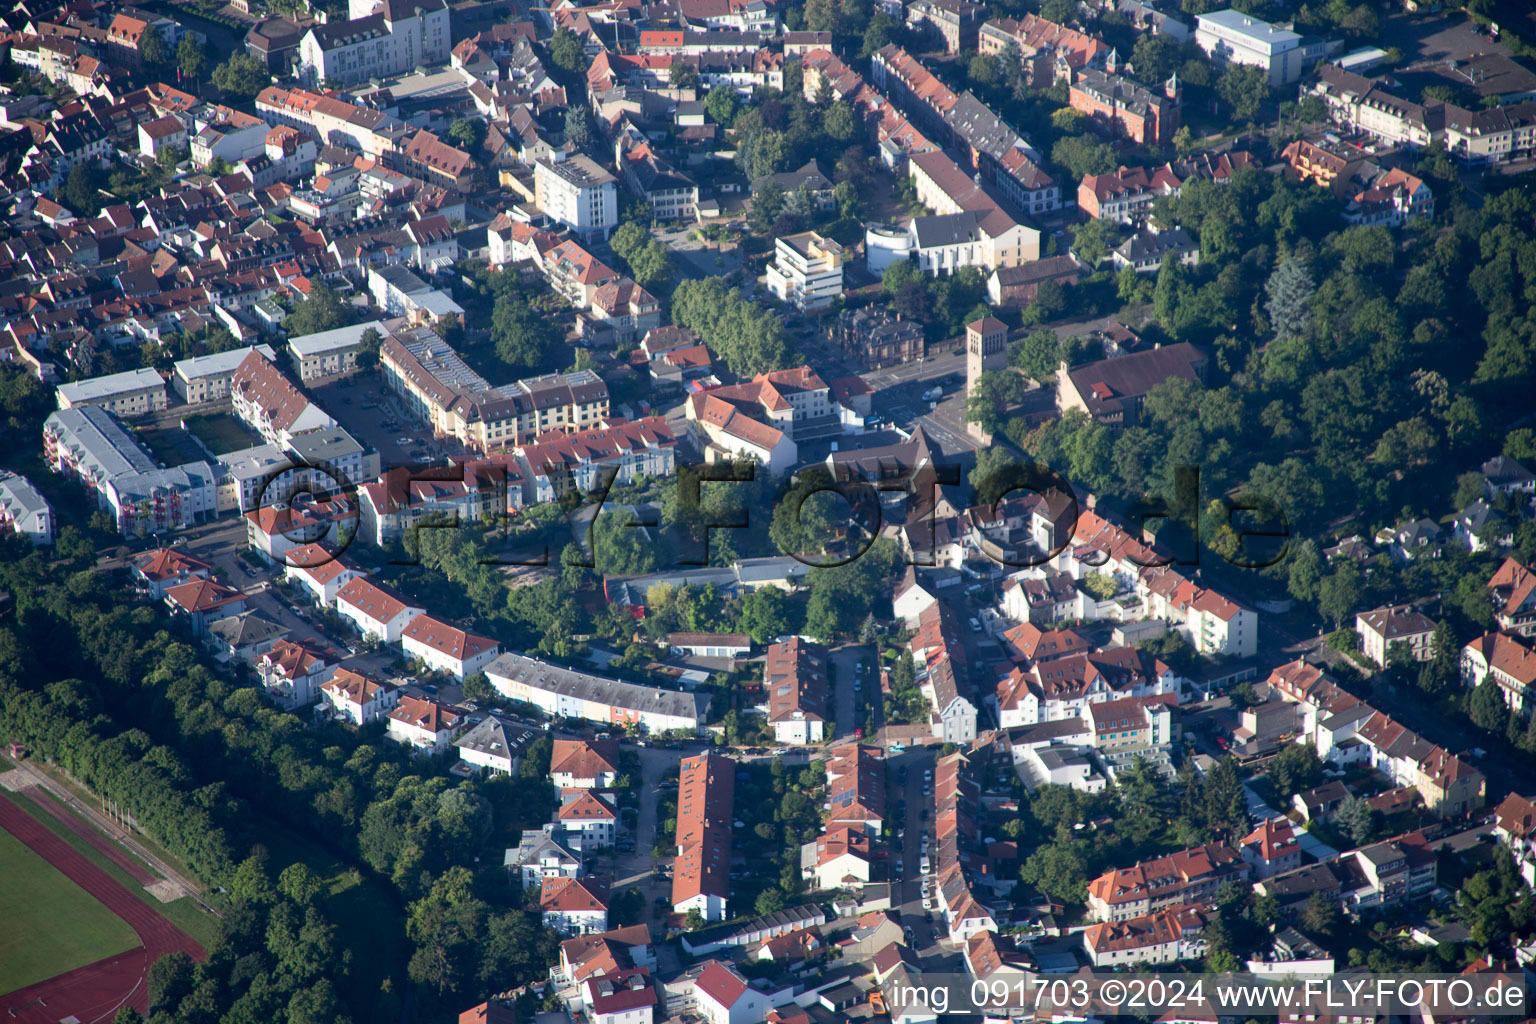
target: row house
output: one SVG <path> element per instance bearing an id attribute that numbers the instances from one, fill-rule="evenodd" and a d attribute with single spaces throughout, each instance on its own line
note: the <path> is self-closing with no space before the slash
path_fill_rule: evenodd
<path id="1" fill-rule="evenodd" d="M 1223 883 L 1230 880 L 1247 880 L 1252 868 L 1235 850 L 1222 844 L 1206 844 L 1142 862 L 1128 868 L 1113 869 L 1089 882 L 1087 900 L 1091 921 L 1124 922 L 1172 906 L 1209 902 Z"/>
<path id="2" fill-rule="evenodd" d="M 530 704 L 551 717 L 577 718 L 604 725 L 633 726 L 654 734 L 680 730 L 691 734 L 701 726 L 709 700 L 694 693 L 661 689 L 615 680 L 557 666 L 516 653 L 505 653 L 484 669 L 494 689 L 505 698 Z"/>
<path id="3" fill-rule="evenodd" d="M 517 512 L 524 504 L 524 472 L 516 456 L 504 454 L 481 460 L 471 460 L 451 466 L 414 470 L 408 467 L 393 467 L 375 481 L 357 488 L 362 537 L 376 546 L 385 547 L 399 541 L 412 548 L 416 530 L 442 524 L 456 527 L 463 524 L 483 522 Z"/>
<path id="4" fill-rule="evenodd" d="M 1131 168 L 1121 167 L 1118 172 L 1085 176 L 1079 185 L 1077 199 L 1079 208 L 1090 217 L 1122 224 L 1132 224 L 1145 219 L 1157 197 L 1178 195 L 1183 184 L 1169 164 L 1151 169 L 1143 167 Z"/>
<path id="5" fill-rule="evenodd" d="M 1097 970 L 1129 965 L 1170 965 L 1183 960 L 1203 958 L 1209 947 L 1203 931 L 1209 922 L 1209 915 L 1197 904 L 1170 907 L 1142 915 L 1090 925 L 1082 934 L 1083 948 L 1089 962 Z"/>
<path id="6" fill-rule="evenodd" d="M 767 718 L 773 728 L 776 742 L 789 745 L 817 744 L 826 737 L 828 687 L 826 650 L 819 645 L 795 637 L 769 646 L 765 655 L 763 685 L 767 701 Z"/>
<path id="7" fill-rule="evenodd" d="M 1016 46 L 1026 80 L 1033 88 L 1045 88 L 1068 81 L 1071 73 L 1101 63 L 1111 48 L 1102 39 L 1032 14 L 1026 14 L 1020 19 L 1001 17 L 987 20 L 979 29 L 978 52 L 989 56 L 1002 54 Z"/>
<path id="8" fill-rule="evenodd" d="M 188 527 L 217 514 L 216 473 L 210 464 L 200 461 L 169 468 L 162 467 L 149 451 L 104 409 L 90 405 L 53 412 L 44 423 L 44 458 L 52 470 L 79 479 L 100 509 L 110 512 L 120 532 L 128 536 L 143 532 L 157 534 Z"/>
<path id="9" fill-rule="evenodd" d="M 696 909 L 707 922 L 727 920 L 731 893 L 730 872 L 735 761 L 717 754 L 706 752 L 682 761 L 676 811 L 676 858 L 673 866 L 672 905 L 674 913 L 685 914 Z"/>
<path id="10" fill-rule="evenodd" d="M 625 486 L 641 478 L 663 478 L 671 476 L 675 470 L 676 438 L 662 417 L 647 417 L 641 420 L 567 434 L 554 432 L 541 435 L 531 443 L 517 447 L 516 453 L 531 488 L 531 500 L 538 504 L 554 501 L 574 486 L 582 491 L 591 491 L 601 475 L 610 471 L 616 472 L 615 480 Z"/>
<path id="11" fill-rule="evenodd" d="M 1008 728 L 1073 718 L 1089 719 L 1092 705 L 1129 698 L 1170 697 L 1177 704 L 1184 680 L 1162 661 L 1137 648 L 1123 647 L 1082 654 L 1068 654 L 1013 667 L 996 685 L 995 702 L 1001 727 Z"/>
<path id="12" fill-rule="evenodd" d="M 1298 660 L 1273 669 L 1266 683 L 1283 698 L 1301 705 L 1301 721 L 1297 742 L 1313 743 L 1321 758 L 1340 767 L 1358 763 L 1376 770 L 1397 786 L 1415 789 L 1430 813 L 1443 818 L 1461 817 L 1483 806 L 1486 796 L 1486 781 L 1482 773 L 1460 757 L 1423 739 L 1400 723 L 1338 687 L 1322 670 Z"/>
<path id="13" fill-rule="evenodd" d="M 881 835 L 886 811 L 885 764 L 876 750 L 853 743 L 830 748 L 826 762 L 826 802 L 824 806 L 827 827 L 844 826 L 856 827 L 874 835 Z"/>
<path id="14" fill-rule="evenodd" d="M 230 397 L 234 414 L 271 444 L 288 445 L 297 434 L 310 430 L 335 428 L 335 421 L 314 404 L 259 350 L 251 349 L 231 376 Z"/>
<path id="15" fill-rule="evenodd" d="M 929 27 L 943 39 L 947 52 L 955 53 L 976 48 L 982 23 L 986 15 L 986 6 L 973 0 L 915 0 L 906 8 L 906 21 L 909 28 L 919 32 Z"/>
<path id="16" fill-rule="evenodd" d="M 1514 857 L 1520 874 L 1527 886 L 1536 886 L 1536 804 L 1529 798 L 1512 793 L 1501 802 L 1496 810 L 1496 822 L 1495 833 L 1500 843 L 1510 850 Z"/>
<path id="17" fill-rule="evenodd" d="M 381 346 L 380 364 L 387 385 L 441 437 L 450 437 L 483 451 L 503 450 L 553 430 L 576 433 L 599 426 L 609 415 L 608 389 L 600 377 L 588 370 L 530 378 L 495 389 L 467 365 L 449 345 L 427 327 L 388 333 Z"/>
<path id="18" fill-rule="evenodd" d="M 1495 620 L 1501 632 L 1528 637 L 1536 635 L 1536 567 L 1525 566 L 1512 557 L 1507 557 L 1489 580 L 1487 587 L 1494 611 Z"/>
<path id="19" fill-rule="evenodd" d="M 958 624 L 947 605 L 936 604 L 919 614 L 917 632 L 908 643 L 919 671 L 917 682 L 930 703 L 930 725 L 933 735 L 944 742 L 965 745 L 977 737 L 978 709 L 971 697 L 972 690 L 966 653 Z"/>
<path id="20" fill-rule="evenodd" d="M 1502 697 L 1513 713 L 1525 719 L 1536 709 L 1536 652 L 1513 637 L 1490 631 L 1462 648 L 1461 669 L 1464 683 L 1469 687 L 1476 687 L 1490 677 L 1498 687 Z"/>

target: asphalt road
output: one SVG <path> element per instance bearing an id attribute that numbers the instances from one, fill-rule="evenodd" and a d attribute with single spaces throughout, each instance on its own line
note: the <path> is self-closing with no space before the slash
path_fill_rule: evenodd
<path id="1" fill-rule="evenodd" d="M 900 914 L 901 924 L 912 927 L 914 936 L 910 944 L 921 956 L 928 957 L 948 952 L 937 944 L 941 930 L 926 920 L 927 914 L 922 905 L 920 864 L 921 836 L 933 828 L 933 798 L 931 793 L 931 779 L 925 780 L 923 772 L 932 770 L 937 754 L 937 747 L 916 747 L 887 760 L 887 820 L 903 832 L 899 851 L 895 846 L 897 839 L 892 836 L 892 905 Z M 898 801 L 905 801 L 904 813 L 897 816 Z M 902 878 L 895 878 L 895 866 L 901 864 Z M 936 908 L 932 913 L 937 924 L 942 916 Z M 898 782 L 902 768 L 906 773 L 906 783 Z M 929 796 L 922 793 L 926 780 L 930 786 Z M 930 854 L 936 853 L 930 838 Z"/>

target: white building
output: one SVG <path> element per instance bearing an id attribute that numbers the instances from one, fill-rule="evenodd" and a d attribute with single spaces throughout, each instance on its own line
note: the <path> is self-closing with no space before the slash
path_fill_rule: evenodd
<path id="1" fill-rule="evenodd" d="M 1320 40 L 1305 38 L 1291 30 L 1279 27 L 1233 9 L 1225 9 L 1197 16 L 1196 42 L 1213 60 L 1226 60 L 1259 68 L 1267 74 L 1272 88 L 1295 83 L 1305 71 L 1325 55 L 1327 45 Z"/>
<path id="2" fill-rule="evenodd" d="M 702 722 L 707 699 L 692 693 L 659 689 L 600 677 L 553 665 L 517 653 L 503 654 L 484 669 L 494 688 L 508 699 L 526 702 L 553 717 L 572 717 L 605 724 L 619 725 L 634 722 L 652 734 L 676 729 L 695 731 Z"/>
<path id="3" fill-rule="evenodd" d="M 359 578 L 350 581 L 338 590 L 335 599 L 336 611 L 345 618 L 349 619 L 364 636 L 371 636 L 383 643 L 392 643 L 400 640 L 407 626 L 418 616 L 424 614 L 424 608 L 410 606 L 391 593 L 364 578 Z"/>
<path id="4" fill-rule="evenodd" d="M 312 543 L 293 548 L 284 554 L 284 577 L 301 585 L 319 607 L 329 607 L 333 605 L 341 588 L 354 579 L 361 578 L 364 574 L 345 565 L 334 552 L 318 544 Z"/>
<path id="5" fill-rule="evenodd" d="M 539 900 L 542 922 L 546 926 L 567 935 L 591 934 L 606 931 L 608 926 L 609 881 L 593 875 L 579 878 L 552 877 L 542 879 Z"/>
<path id="6" fill-rule="evenodd" d="M 425 614 L 414 616 L 401 634 L 402 647 L 407 657 L 417 659 L 435 671 L 441 671 L 461 680 L 482 670 L 499 655 L 499 646 L 495 640 L 464 631 Z"/>
<path id="7" fill-rule="evenodd" d="M 547 216 L 583 235 L 601 234 L 605 239 L 618 221 L 618 206 L 616 178 L 587 156 L 578 154 L 557 160 L 552 156 L 539 158 L 535 163 L 535 203 Z"/>
<path id="8" fill-rule="evenodd" d="M 414 753 L 438 755 L 447 751 L 452 741 L 464 726 L 464 716 L 455 709 L 431 699 L 407 696 L 400 699 L 399 703 L 387 716 L 387 738 L 411 747 Z"/>
<path id="9" fill-rule="evenodd" d="M 752 987 L 734 967 L 717 960 L 710 960 L 695 981 L 695 1006 L 699 1014 L 710 1024 L 760 1024 L 765 1020 L 769 1008 L 766 996 Z"/>
<path id="10" fill-rule="evenodd" d="M 125 417 L 140 415 L 165 409 L 167 405 L 165 381 L 154 369 L 142 368 L 59 385 L 56 392 L 57 407 L 62 410 L 90 405 L 101 407 L 116 415 Z"/>
<path id="11" fill-rule="evenodd" d="M 189 358 L 175 362 L 172 387 L 187 404 L 198 404 L 221 400 L 228 397 L 235 372 L 249 353 L 249 348 L 236 348 L 224 352 Z M 269 360 L 275 360 L 275 352 L 269 345 L 260 344 L 253 347 Z"/>
<path id="12" fill-rule="evenodd" d="M 519 847 L 515 850 L 508 849 L 506 853 L 506 866 L 516 869 L 518 879 L 524 889 L 540 889 L 545 878 L 578 878 L 584 871 L 581 859 L 561 841 L 562 832 L 557 825 L 550 824 L 541 829 L 523 831 Z"/>
<path id="13" fill-rule="evenodd" d="M 1361 638 L 1363 651 L 1372 662 L 1385 668 L 1392 646 L 1403 644 L 1413 661 L 1427 661 L 1431 655 L 1431 639 L 1436 625 L 1428 617 L 1408 606 L 1381 608 L 1357 614 L 1355 627 Z"/>
<path id="14" fill-rule="evenodd" d="M 512 775 L 518 768 L 524 751 L 537 735 L 534 730 L 508 723 L 494 715 L 489 715 L 454 741 L 461 761 L 480 768 L 491 774 Z"/>
<path id="15" fill-rule="evenodd" d="M 321 687 L 321 698 L 332 707 L 338 717 L 359 726 L 375 720 L 390 712 L 398 704 L 399 690 L 391 685 L 376 682 L 346 668 L 337 668 L 330 680 Z"/>
<path id="16" fill-rule="evenodd" d="M 54 537 L 54 525 L 51 506 L 31 482 L 25 477 L 0 469 L 0 532 L 12 532 L 28 538 L 34 545 L 52 544 Z"/>
<path id="17" fill-rule="evenodd" d="M 616 809 L 606 797 L 588 789 L 569 790 L 562 795 L 565 801 L 557 812 L 557 819 L 572 847 L 582 854 L 612 847 L 615 837 L 618 818 Z"/>
<path id="18" fill-rule="evenodd" d="M 384 0 L 383 4 L 367 0 L 351 0 L 348 19 L 313 25 L 300 41 L 297 74 L 311 87 L 330 81 L 344 85 L 406 74 L 421 66 L 446 63 L 451 52 L 450 13 L 446 0 Z"/>
<path id="19" fill-rule="evenodd" d="M 379 333 L 381 341 L 385 331 L 382 322 L 375 320 L 289 339 L 288 347 L 298 368 L 301 381 L 307 382 L 354 369 L 363 337 L 370 329 Z"/>
<path id="20" fill-rule="evenodd" d="M 767 285 L 770 292 L 781 301 L 792 304 L 803 310 L 824 308 L 843 294 L 843 248 L 836 242 L 813 231 L 809 231 L 777 238 L 775 244 L 775 260 L 767 268 Z"/>

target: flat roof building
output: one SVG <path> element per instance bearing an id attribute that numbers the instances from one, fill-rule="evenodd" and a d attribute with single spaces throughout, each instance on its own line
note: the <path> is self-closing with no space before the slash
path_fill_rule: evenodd
<path id="1" fill-rule="evenodd" d="M 165 409 L 167 401 L 164 379 L 154 369 L 143 368 L 59 385 L 56 394 L 58 408 L 62 410 L 86 406 L 97 406 L 120 416 L 134 416 Z"/>
<path id="2" fill-rule="evenodd" d="M 253 348 L 270 361 L 276 358 L 274 350 L 266 343 L 182 360 L 175 362 L 172 387 L 188 405 L 220 400 L 229 397 L 231 382 L 235 372 Z"/>

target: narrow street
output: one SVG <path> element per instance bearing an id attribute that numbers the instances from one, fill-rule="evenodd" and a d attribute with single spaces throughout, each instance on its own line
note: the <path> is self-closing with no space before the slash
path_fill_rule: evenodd
<path id="1" fill-rule="evenodd" d="M 837 732 L 836 741 L 842 742 L 854 740 L 855 731 L 863 727 L 863 716 L 858 713 L 859 686 L 868 685 L 864 680 L 859 666 L 873 655 L 867 645 L 848 645 L 831 650 L 829 660 L 834 669 L 835 676 L 834 691 L 834 707 L 830 708 Z"/>

